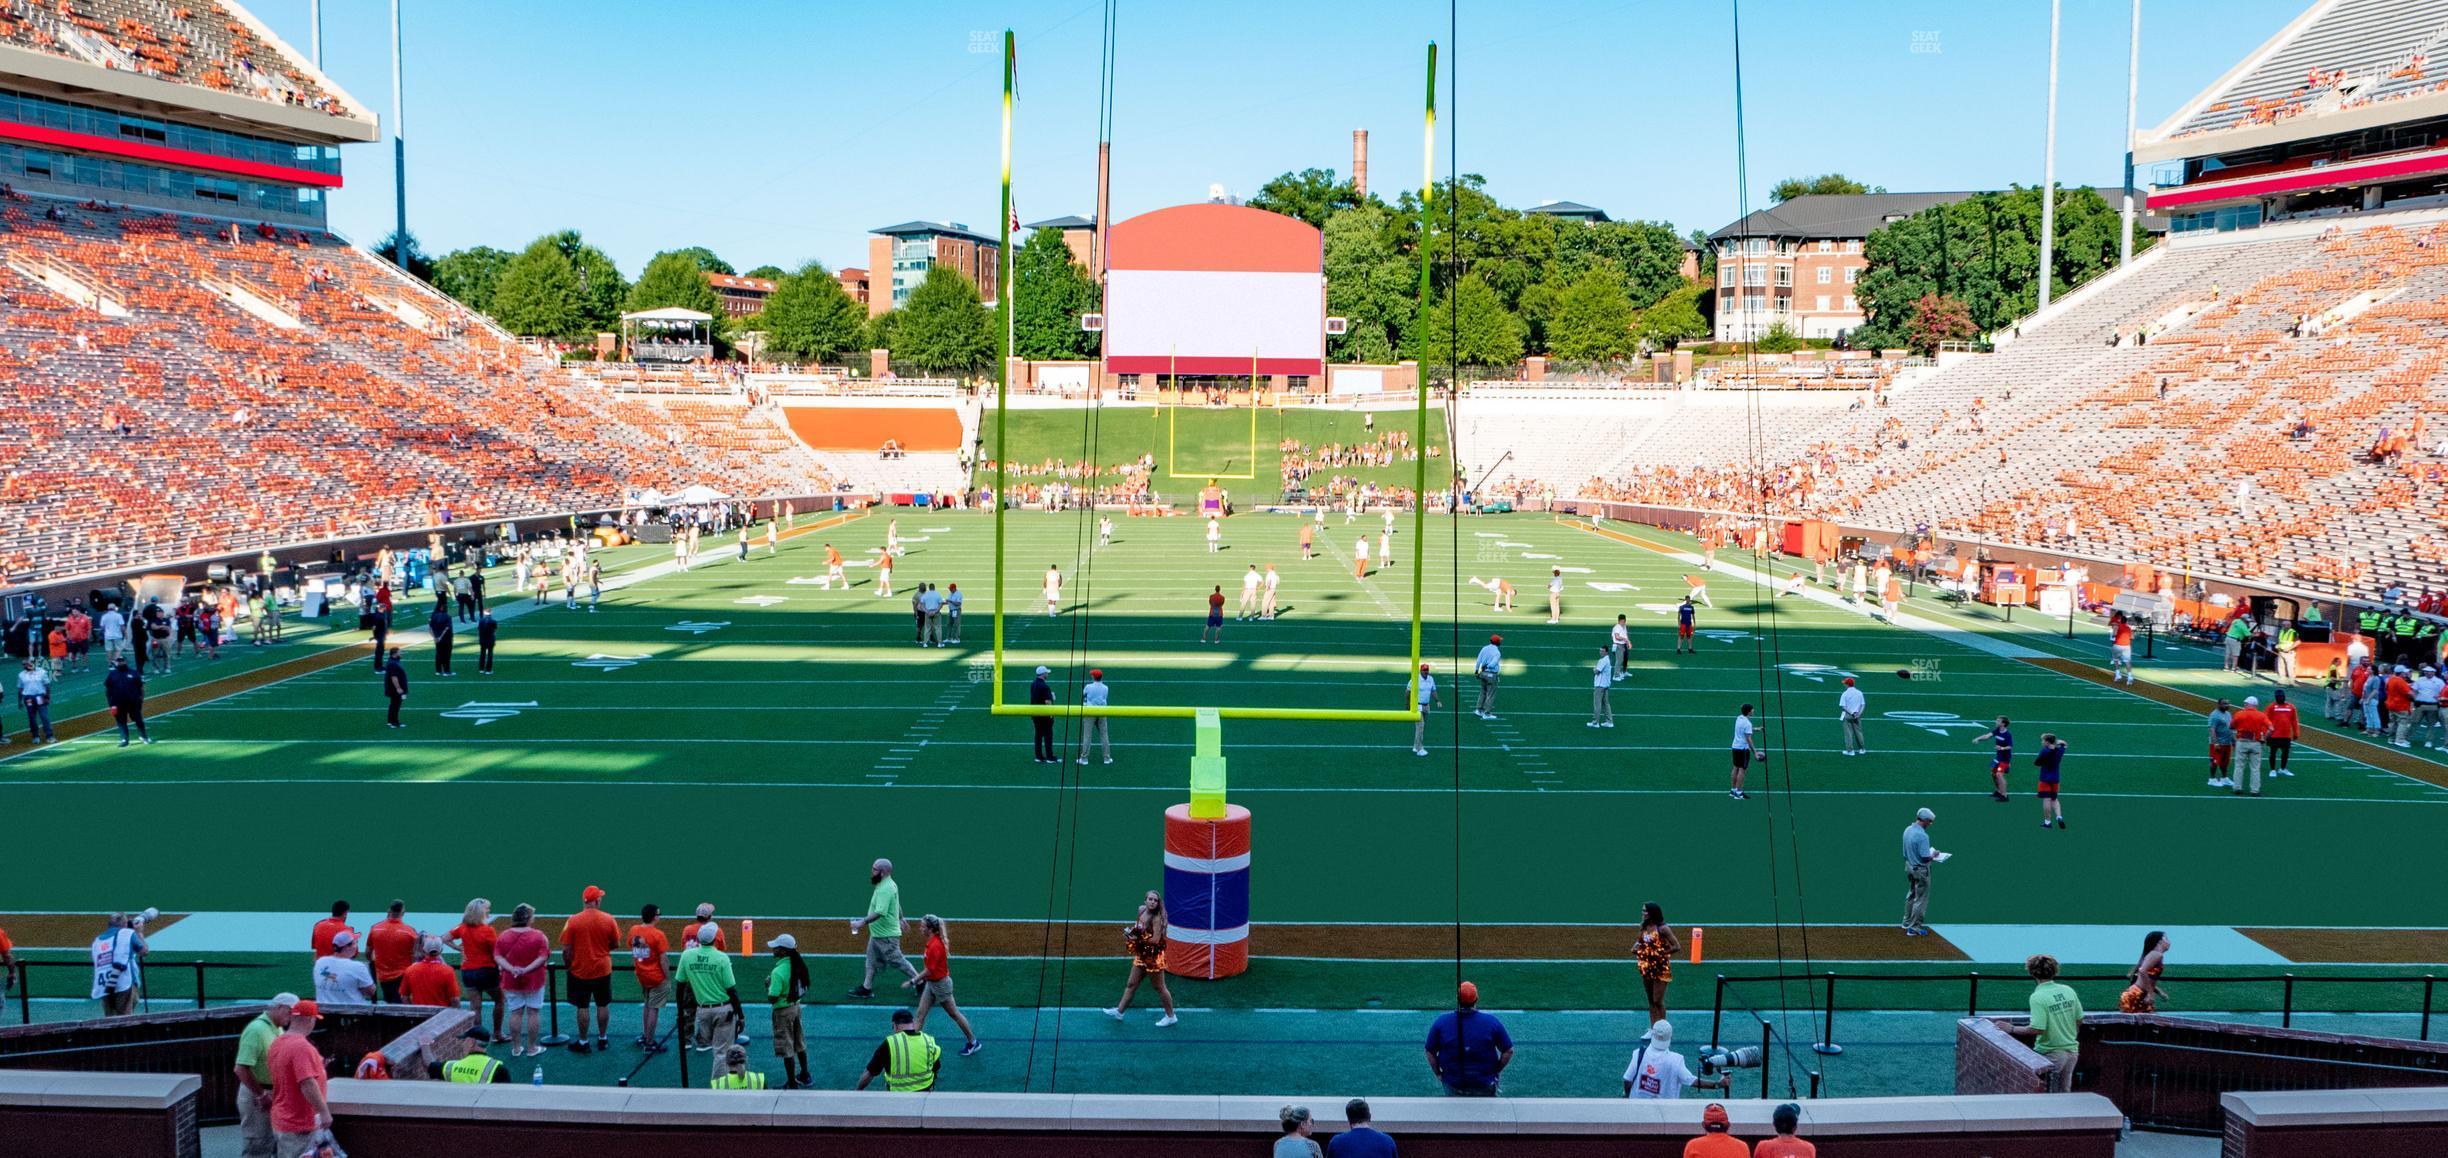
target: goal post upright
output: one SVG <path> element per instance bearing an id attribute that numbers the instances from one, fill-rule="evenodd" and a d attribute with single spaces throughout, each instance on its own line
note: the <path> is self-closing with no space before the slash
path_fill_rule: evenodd
<path id="1" fill-rule="evenodd" d="M 1016 292 L 1011 280 L 1014 267 L 1010 233 L 1013 221 L 1011 164 L 1016 62 L 1016 37 L 1007 27 L 1004 37 L 1004 62 L 1001 110 L 1001 180 L 1000 247 L 997 255 L 999 303 L 1005 325 L 998 327 L 995 462 L 993 498 L 994 538 L 993 569 L 994 605 L 991 705 L 998 711 L 1004 706 L 1005 608 L 1006 593 L 1005 524 L 1008 467 L 1007 442 L 1007 402 L 1016 317 Z"/>

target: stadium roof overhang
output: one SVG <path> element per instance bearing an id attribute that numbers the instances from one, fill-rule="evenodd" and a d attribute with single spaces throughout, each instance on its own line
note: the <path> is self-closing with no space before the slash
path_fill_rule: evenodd
<path id="1" fill-rule="evenodd" d="M 303 144 L 334 145 L 378 140 L 380 128 L 373 116 L 327 81 L 318 80 L 351 111 L 341 115 L 90 64 L 83 61 L 8 45 L 0 45 L 0 85 L 176 122 L 257 135 Z"/>
<path id="2" fill-rule="evenodd" d="M 2287 194 L 2366 185 L 2448 173 L 2448 148 L 2436 148 L 2319 166 L 2244 176 L 2224 181 L 2207 180 L 2151 193 L 2146 204 L 2152 212 L 2166 212 Z"/>

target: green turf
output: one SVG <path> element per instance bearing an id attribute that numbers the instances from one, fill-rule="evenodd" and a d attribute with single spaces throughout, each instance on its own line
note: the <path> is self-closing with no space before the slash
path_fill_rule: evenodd
<path id="1" fill-rule="evenodd" d="M 1256 815 L 1253 913 L 1264 922 L 1628 923 L 1653 899 L 1681 924 L 1893 922 L 1898 904 L 1897 834 L 1918 805 L 1939 810 L 1938 844 L 1962 853 L 1939 878 L 1931 915 L 1942 923 L 2437 926 L 2448 922 L 2448 897 L 2403 882 L 2405 850 L 2427 847 L 2448 793 L 2327 754 L 2299 749 L 2300 776 L 2249 802 L 2204 789 L 2197 716 L 1802 599 L 1768 604 L 1732 578 L 1714 578 L 1699 655 L 1676 657 L 1667 615 L 1691 566 L 1532 516 L 1431 521 L 1425 572 L 1431 653 L 1446 689 L 1425 760 L 1410 755 L 1408 725 L 1228 723 L 1233 795 Z M 377 686 L 356 664 L 160 717 L 155 747 L 124 750 L 99 737 L 0 760 L 0 839 L 11 852 L 0 910 L 320 910 L 336 895 L 404 898 L 418 911 L 455 911 L 471 894 L 562 911 L 589 882 L 611 889 L 617 908 L 715 899 L 726 913 L 850 916 L 865 897 L 867 860 L 894 858 L 910 910 L 954 918 L 1122 920 L 1158 874 L 1162 808 L 1185 798 L 1188 722 L 1118 720 L 1116 763 L 1046 767 L 1028 760 L 1027 721 L 989 717 L 990 516 L 901 511 L 900 595 L 817 590 L 825 540 L 859 561 L 885 534 L 881 516 L 615 592 L 597 613 L 546 608 L 505 621 L 499 675 L 436 679 L 415 652 L 409 730 L 386 731 Z M 1067 700 L 1090 665 L 1104 667 L 1116 702 L 1399 707 L 1411 580 L 1406 518 L 1394 568 L 1355 582 L 1345 552 L 1358 526 L 1327 519 L 1323 558 L 1300 561 L 1293 516 L 1230 519 L 1223 553 L 1205 554 L 1198 520 L 1123 519 L 1105 551 L 1078 515 L 1011 514 L 1010 698 L 1022 700 L 1030 665 L 1047 663 Z M 1245 979 L 1182 986 L 1185 1004 L 1218 1009 L 1434 1009 L 1450 991 L 1455 963 L 1262 960 Z M 1994 805 L 1973 721 L 2011 714 L 2027 754 L 2045 729 L 2068 736 L 2068 831 L 2041 830 L 2029 795 Z M 1626 1008 L 1638 1000 L 1626 965 L 1463 962 L 1507 1009 Z M 967 960 L 961 993 L 982 1006 L 1103 1005 L 1119 977 L 1025 960 Z M 1226 624 L 1220 646 L 1197 642 L 1206 590 L 1270 561 L 1285 575 L 1281 620 Z M 2052 653 L 2097 660 L 2100 633 L 1915 600 L 1911 610 Z M 960 583 L 970 610 L 962 648 L 914 648 L 906 592 L 920 579 Z M 1634 677 L 1615 687 L 1616 730 L 1588 730 L 1589 665 L 1617 611 L 1633 617 Z M 1735 706 L 1757 702 L 1771 758 L 1747 803 L 1726 799 L 1724 750 Z M 1455 711 L 1470 657 L 1492 629 L 1507 636 L 1500 728 Z M 1777 665 L 1830 665 L 1866 678 L 1875 755 L 1840 757 L 1831 672 Z M 1904 992 L 1849 988 L 1840 1004 L 1948 1009 L 1969 966 L 1892 968 L 1957 976 Z M 2178 978 L 2183 1009 L 2274 1009 L 2270 986 Z M 2417 995 L 2402 988 L 2345 998 L 2298 993 L 2305 1008 L 2412 1010 Z M 1047 562 L 1062 564 L 1077 613 L 1043 618 L 1034 587 Z M 1616 1025 L 1571 1068 L 1597 1088 L 1625 1036 Z M 1498 614 L 1465 578 L 1502 575 L 1522 589 L 1522 610 Z M 2214 656 L 2168 652 L 2152 674 L 2216 682 Z M 1543 623 L 1547 566 L 1572 566 L 1564 624 Z M 1679 968 L 1675 1005 L 1707 1009 L 1712 966 Z M 523 705 L 489 723 L 439 714 L 475 701 Z M 1406 1051 L 1383 1047 L 1352 1072 L 1407 1073 Z M 1200 1075 L 1258 1064 L 1219 1044 Z M 2018 984 L 2004 976 L 1984 1005 L 2011 1006 Z M 826 960 L 822 985 L 847 984 L 848 961 Z M 1768 1008 L 1775 987 L 1743 986 L 1740 999 Z M 94 856 L 96 832 L 118 833 L 112 856 Z M 1897 680 L 1916 660 L 1937 679 Z"/>
<path id="2" fill-rule="evenodd" d="M 1093 431 L 1086 428 L 1078 410 L 1012 410 L 1007 420 L 1008 462 L 1021 471 L 1051 462 L 1131 462 L 1150 454 L 1156 461 L 1154 486 L 1164 493 L 1186 492 L 1201 485 L 1200 476 L 1211 474 L 1251 475 L 1250 480 L 1222 482 L 1241 502 L 1275 500 L 1281 482 L 1282 443 L 1289 438 L 1315 449 L 1331 444 L 1359 444 L 1371 441 L 1362 411 L 1301 408 L 1258 408 L 1254 458 L 1249 410 L 1123 406 L 1102 410 Z M 1335 474 L 1388 486 L 1412 487 L 1416 463 L 1401 460 L 1390 466 L 1323 467 L 1310 481 L 1314 490 Z M 1440 452 L 1428 461 L 1429 486 L 1439 486 L 1449 465 L 1442 453 L 1447 441 L 1442 408 L 1429 410 L 1427 444 Z M 1373 410 L 1376 434 L 1415 430 L 1415 414 L 1409 407 Z M 990 421 L 985 456 L 995 455 Z"/>

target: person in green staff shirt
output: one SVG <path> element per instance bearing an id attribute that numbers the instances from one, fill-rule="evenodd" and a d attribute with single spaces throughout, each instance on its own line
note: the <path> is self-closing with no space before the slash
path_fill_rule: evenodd
<path id="1" fill-rule="evenodd" d="M 2078 1055 L 2078 1036 L 2083 1010 L 2077 994 L 2068 986 L 2055 980 L 2059 972 L 2059 962 L 2045 953 L 2027 959 L 2027 972 L 2038 982 L 2029 1000 L 2030 1019 L 2028 1026 L 2007 1028 L 2009 1034 L 2029 1042 L 2050 1066 L 2046 1076 L 2048 1092 L 2071 1092 Z"/>
<path id="2" fill-rule="evenodd" d="M 694 1029 L 694 1048 L 702 1052 L 732 1045 L 745 1020 L 729 955 L 714 945 L 719 928 L 710 922 L 696 928 L 678 963 L 679 976 L 692 995 L 696 1009 Z"/>
<path id="3" fill-rule="evenodd" d="M 802 1027 L 802 999 L 810 983 L 809 971 L 792 935 L 783 933 L 770 941 L 767 946 L 777 960 L 769 976 L 767 989 L 771 1010 L 774 1052 L 785 1068 L 785 1089 L 811 1088 Z"/>

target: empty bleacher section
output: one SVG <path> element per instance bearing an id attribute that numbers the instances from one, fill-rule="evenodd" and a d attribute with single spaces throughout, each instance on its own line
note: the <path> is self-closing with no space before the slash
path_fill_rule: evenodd
<path id="1" fill-rule="evenodd" d="M 626 489 L 708 483 L 745 496 L 830 490 L 824 468 L 742 399 L 639 405 L 564 379 L 455 305 L 330 236 L 140 211 L 111 211 L 18 195 L 0 200 L 0 424 L 21 436 L 0 441 L 0 499 L 14 515 L 0 530 L 0 570 L 14 580 L 50 578 L 313 539 L 476 519 L 619 505 Z M 108 311 L 56 287 L 79 285 L 120 308 Z"/>
<path id="2" fill-rule="evenodd" d="M 2242 126 L 2273 124 L 2308 112 L 2323 113 L 2448 89 L 2448 74 L 2426 73 L 2427 59 L 2448 45 L 2448 0 L 2335 0 L 2317 7 L 2303 27 L 2248 63 L 2231 79 L 2215 89 L 2180 122 L 2172 136 L 2204 134 Z"/>
<path id="3" fill-rule="evenodd" d="M 2447 461 L 2434 454 L 2424 415 L 2448 396 L 2448 226 L 2435 213 L 2380 215 L 2351 228 L 2303 223 L 2167 244 L 2121 276 L 2095 284 L 1991 354 L 1922 376 L 1871 406 L 1828 413 L 1787 392 L 1758 392 L 1743 421 L 1668 421 L 1583 488 L 1592 497 L 1757 510 L 1752 480 L 1766 475 L 1769 507 L 1898 531 L 1918 526 L 2320 591 L 2369 595 L 2392 584 L 2439 588 L 2448 551 Z M 2386 430 L 2406 448 L 2379 460 L 2370 452 Z"/>

